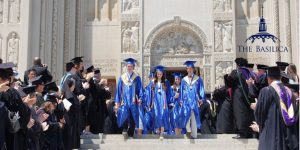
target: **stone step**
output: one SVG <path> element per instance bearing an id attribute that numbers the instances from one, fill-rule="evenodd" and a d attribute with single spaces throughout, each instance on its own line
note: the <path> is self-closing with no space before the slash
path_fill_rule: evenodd
<path id="1" fill-rule="evenodd" d="M 186 136 L 180 135 L 182 136 L 170 135 L 164 135 L 165 139 L 159 140 L 157 135 L 148 135 L 136 136 L 133 138 L 127 138 L 122 135 L 118 134 L 112 135 L 114 134 L 107 135 L 99 134 L 97 135 L 83 135 L 81 141 L 81 149 L 90 149 L 113 150 L 164 150 L 166 149 L 171 150 L 181 150 L 185 149 L 192 150 L 197 150 L 201 149 L 210 150 L 256 150 L 258 146 L 258 139 L 232 139 L 232 137 L 236 135 L 230 134 L 200 135 L 198 135 L 198 139 L 187 139 Z"/>
<path id="2" fill-rule="evenodd" d="M 227 144 L 225 145 L 217 143 L 212 143 L 210 144 L 126 144 L 102 145 L 98 146 L 100 147 L 91 146 L 87 144 L 83 147 L 80 149 L 96 149 L 100 148 L 102 150 L 121 150 L 119 149 L 126 150 L 182 150 L 186 149 L 191 150 L 197 150 L 201 149 L 206 150 L 221 150 L 219 149 L 226 150 L 257 150 L 257 145 L 234 144 Z"/>
<path id="3" fill-rule="evenodd" d="M 119 139 L 115 140 L 111 139 L 107 140 L 108 139 L 81 139 L 81 144 L 113 144 L 117 143 L 134 144 L 194 144 L 211 143 L 230 144 L 236 144 L 240 143 L 245 144 L 257 144 L 258 141 L 255 139 L 238 139 L 240 140 L 232 139 L 165 139 L 161 140 L 157 138 L 158 139 Z"/>
<path id="4" fill-rule="evenodd" d="M 114 140 L 118 139 L 122 139 L 127 138 L 126 136 L 119 134 L 111 134 L 107 135 L 103 134 L 93 134 L 89 135 L 82 135 L 81 138 L 84 139 L 114 139 Z M 231 138 L 235 136 L 235 134 L 200 134 L 196 137 L 199 139 L 233 139 Z M 135 136 L 134 135 L 134 139 L 157 139 L 159 136 L 155 134 L 147 134 L 149 135 Z M 186 139 L 186 136 L 184 135 L 167 135 L 167 134 L 163 136 L 167 139 Z"/>

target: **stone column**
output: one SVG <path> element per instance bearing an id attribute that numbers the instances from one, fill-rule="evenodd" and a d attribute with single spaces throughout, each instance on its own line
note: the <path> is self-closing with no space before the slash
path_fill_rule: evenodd
<path id="1" fill-rule="evenodd" d="M 274 5 L 274 33 L 276 37 L 280 38 L 280 34 L 279 19 L 279 1 L 277 0 L 275 0 L 273 1 Z M 276 61 L 280 61 L 281 59 L 281 53 L 278 51 L 276 55 Z M 280 46 L 280 42 L 277 42 L 277 46 Z"/>
<path id="2" fill-rule="evenodd" d="M 99 15 L 98 17 L 99 14 L 99 10 L 98 12 L 99 8 L 98 9 L 99 4 L 98 2 L 100 1 L 96 0 L 95 0 L 95 15 L 94 22 L 98 22 L 99 20 Z"/>
<path id="3" fill-rule="evenodd" d="M 286 32 L 286 45 L 289 49 L 288 53 L 287 54 L 287 60 L 285 61 L 292 62 L 292 50 L 291 35 L 291 15 L 290 4 L 290 0 L 285 0 L 285 16 L 286 28 L 285 26 Z M 298 19 L 299 21 L 299 18 Z"/>

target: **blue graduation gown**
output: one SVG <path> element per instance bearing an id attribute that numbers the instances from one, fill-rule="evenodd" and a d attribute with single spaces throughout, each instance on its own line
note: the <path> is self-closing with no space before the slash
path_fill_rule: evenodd
<path id="1" fill-rule="evenodd" d="M 154 124 L 154 128 L 157 129 L 163 127 L 164 127 L 165 130 L 169 130 L 169 121 L 168 106 L 168 102 L 170 102 L 171 92 L 170 83 L 166 79 L 165 83 L 160 85 L 160 87 L 157 82 L 154 86 L 154 120 L 155 118 Z M 164 84 L 165 88 L 163 88 L 163 86 Z"/>
<path id="2" fill-rule="evenodd" d="M 118 81 L 116 93 L 115 100 L 116 103 L 120 103 L 121 105 L 117 113 L 117 123 L 120 128 L 129 117 L 129 115 L 132 115 L 136 128 L 139 128 L 139 119 L 142 119 L 143 122 L 143 117 L 142 106 L 137 104 L 137 99 L 141 99 L 142 101 L 143 95 L 143 91 L 141 79 L 135 72 L 131 77 L 131 81 L 126 73 L 124 73 L 119 79 Z M 128 113 L 132 112 L 131 113 L 131 114 Z"/>
<path id="3" fill-rule="evenodd" d="M 201 77 L 194 75 L 192 82 L 190 82 L 190 80 L 187 76 L 182 79 L 181 86 L 180 91 L 181 89 L 180 96 L 182 102 L 183 100 L 183 105 L 185 105 L 186 109 L 187 109 L 184 118 L 185 116 L 185 126 L 187 123 L 189 118 L 190 118 L 192 110 L 194 112 L 196 121 L 197 123 L 197 128 L 201 128 L 200 114 L 198 106 L 198 100 L 202 100 L 204 104 L 206 102 L 204 86 Z"/>
<path id="4" fill-rule="evenodd" d="M 154 98 L 154 91 L 152 90 L 153 82 L 151 82 L 145 87 L 144 92 L 143 106 L 144 110 L 144 123 L 143 121 L 144 129 L 144 133 L 148 133 L 152 131 L 154 131 L 154 111 L 152 107 L 153 102 Z"/>
<path id="5" fill-rule="evenodd" d="M 174 130 L 176 128 L 185 128 L 184 119 L 184 114 L 186 110 L 185 107 L 180 105 L 180 102 L 183 102 L 180 99 L 180 87 L 177 88 L 173 86 L 171 88 L 171 97 L 169 106 L 170 106 L 169 112 L 170 116 L 170 125 L 172 130 Z M 175 98 L 175 96 L 177 92 L 179 93 L 179 97 L 177 98 Z"/>

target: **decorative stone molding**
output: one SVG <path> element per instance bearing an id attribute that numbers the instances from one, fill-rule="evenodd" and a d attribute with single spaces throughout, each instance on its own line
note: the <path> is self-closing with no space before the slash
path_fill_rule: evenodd
<path id="1" fill-rule="evenodd" d="M 223 22 L 217 21 L 214 26 L 214 38 L 215 52 L 231 52 L 233 47 L 233 34 L 232 21 Z"/>
<path id="2" fill-rule="evenodd" d="M 204 86 L 205 90 L 206 91 L 211 91 L 212 90 L 211 87 L 211 68 L 209 67 L 205 67 L 204 70 L 204 80 L 203 78 L 204 82 L 205 88 Z"/>
<path id="3" fill-rule="evenodd" d="M 12 62 L 16 64 L 18 63 L 19 53 L 19 48 L 20 38 L 17 32 L 13 32 L 9 33 L 9 34 L 7 38 L 7 54 L 6 52 L 7 56 L 6 61 L 8 62 Z"/>
<path id="4" fill-rule="evenodd" d="M 138 53 L 139 51 L 139 37 L 140 31 L 139 33 L 140 28 L 139 21 L 133 22 L 124 21 L 123 23 L 122 21 L 122 27 L 121 31 L 122 37 L 122 53 Z"/>
<path id="5" fill-rule="evenodd" d="M 58 1 L 60 0 L 53 0 L 53 7 L 52 24 L 52 43 L 51 60 L 51 74 L 52 74 L 54 79 L 56 79 L 57 71 L 57 59 L 58 43 Z"/>
<path id="6" fill-rule="evenodd" d="M 19 23 L 20 21 L 20 0 L 8 0 L 8 22 L 11 23 Z"/>
<path id="7" fill-rule="evenodd" d="M 121 7 L 122 13 L 130 14 L 135 13 L 137 13 L 140 6 L 140 4 L 139 0 L 122 0 L 122 9 Z"/>
<path id="8" fill-rule="evenodd" d="M 3 12 L 4 8 L 3 10 L 4 2 L 3 0 L 0 0 L 0 23 L 3 23 L 3 13 L 4 11 Z"/>
<path id="9" fill-rule="evenodd" d="M 198 43 L 201 43 L 202 52 L 201 50 L 199 53 L 203 53 L 203 47 L 207 45 L 207 38 L 205 34 L 199 27 L 194 24 L 190 22 L 185 20 L 181 20 L 180 17 L 175 16 L 173 20 L 166 21 L 160 24 L 152 30 L 148 37 L 147 37 L 144 48 L 144 53 L 149 54 L 151 49 L 152 50 L 156 48 L 153 46 L 156 46 L 158 41 L 157 40 L 159 36 L 160 36 L 168 30 L 171 32 L 172 30 L 177 29 L 181 30 L 185 32 L 189 32 L 193 34 L 194 35 L 194 39 L 196 39 Z"/>
<path id="10" fill-rule="evenodd" d="M 224 85 L 224 75 L 227 74 L 231 73 L 231 72 L 233 69 L 233 62 L 231 61 L 216 61 L 215 64 L 215 86 L 220 86 Z"/>

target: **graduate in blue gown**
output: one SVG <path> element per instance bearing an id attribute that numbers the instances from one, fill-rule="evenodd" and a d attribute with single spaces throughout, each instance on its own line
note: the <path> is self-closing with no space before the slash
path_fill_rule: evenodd
<path id="1" fill-rule="evenodd" d="M 154 91 L 152 91 L 152 89 L 154 81 L 154 73 L 152 72 L 151 71 L 148 77 L 150 82 L 144 89 L 144 97 L 143 101 L 144 115 L 144 121 L 143 125 L 144 125 L 143 133 L 145 134 L 150 133 L 154 133 L 154 116 L 153 105 L 153 101 Z"/>
<path id="2" fill-rule="evenodd" d="M 171 87 L 171 102 L 169 105 L 170 123 L 171 129 L 176 132 L 175 133 L 176 135 L 180 135 L 181 133 L 182 128 L 185 128 L 184 119 L 184 109 L 182 101 L 180 99 L 180 89 L 181 79 L 182 75 L 179 73 L 174 73 L 172 74 L 174 77 L 174 83 Z"/>
<path id="3" fill-rule="evenodd" d="M 154 96 L 153 94 L 153 99 L 154 119 L 154 127 L 160 135 L 160 139 L 163 139 L 163 132 L 169 130 L 169 122 L 168 105 L 170 102 L 171 90 L 169 81 L 165 79 L 164 68 L 163 66 L 156 66 L 155 78 L 153 82 L 152 89 Z"/>
<path id="4" fill-rule="evenodd" d="M 143 113 L 141 104 L 142 102 L 143 95 L 143 91 L 141 79 L 139 75 L 133 71 L 136 63 L 136 60 L 132 58 L 129 58 L 124 60 L 127 64 L 126 63 L 127 71 L 123 74 L 122 74 L 118 81 L 115 99 L 116 107 L 118 111 L 117 114 L 117 122 L 119 127 L 123 127 L 123 134 L 125 134 L 126 130 L 129 137 L 133 137 L 134 131 L 136 129 L 138 129 L 138 134 L 142 134 L 143 124 Z"/>
<path id="5" fill-rule="evenodd" d="M 188 75 L 183 78 L 181 82 L 181 87 L 180 98 L 182 102 L 183 100 L 183 105 L 185 105 L 187 109 L 187 111 L 185 115 L 185 122 L 187 133 L 191 135 L 191 138 L 197 138 L 197 127 L 199 130 L 201 126 L 199 108 L 202 104 L 206 102 L 205 96 L 204 85 L 202 80 L 201 77 L 194 74 L 194 63 L 197 61 L 187 61 L 183 64 L 187 66 L 186 67 Z"/>

